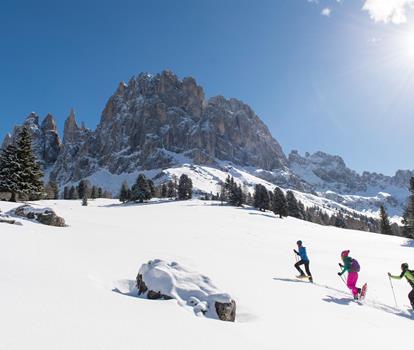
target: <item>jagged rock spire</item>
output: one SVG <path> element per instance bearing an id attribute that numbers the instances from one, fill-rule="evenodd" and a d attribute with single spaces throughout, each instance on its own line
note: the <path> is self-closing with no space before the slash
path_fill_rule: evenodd
<path id="1" fill-rule="evenodd" d="M 41 128 L 43 132 L 57 132 L 57 127 L 56 122 L 53 116 L 49 113 L 48 113 L 45 118 L 41 124 Z"/>
<path id="2" fill-rule="evenodd" d="M 75 113 L 73 109 L 74 108 L 71 108 L 70 113 L 64 124 L 64 132 L 63 143 L 69 143 L 76 142 L 79 132 L 80 129 L 76 121 Z"/>

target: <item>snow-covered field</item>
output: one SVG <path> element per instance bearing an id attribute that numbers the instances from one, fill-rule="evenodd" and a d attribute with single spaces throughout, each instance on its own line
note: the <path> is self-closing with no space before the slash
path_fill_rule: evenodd
<path id="1" fill-rule="evenodd" d="M 23 226 L 0 224 L 0 349 L 228 349 L 340 349 L 362 347 L 381 349 L 410 347 L 414 316 L 407 311 L 409 286 L 406 281 L 393 281 L 400 308 L 396 308 L 386 272 L 400 273 L 400 262 L 408 262 L 414 267 L 414 244 L 401 238 L 321 226 L 290 218 L 277 220 L 272 213 L 261 213 L 254 210 L 220 206 L 216 203 L 198 201 L 154 203 L 124 206 L 113 200 L 97 200 L 82 208 L 80 201 L 53 201 L 37 202 L 35 206 L 48 206 L 64 217 L 70 226 L 65 228 L 54 228 L 23 220 Z M 237 301 L 237 322 L 233 323 L 195 316 L 191 310 L 179 306 L 175 300 L 151 301 L 135 297 L 131 285 L 141 264 L 155 258 L 177 262 L 212 279 L 218 288 L 230 294 Z M 365 305 L 356 304 L 337 275 L 340 251 L 348 248 L 361 265 L 360 283 L 368 281 L 369 289 Z M 315 281 L 314 285 L 296 280 L 293 250 L 298 239 L 302 239 L 308 250 Z M 0 210 L 6 211 L 16 206 L 0 201 Z"/>

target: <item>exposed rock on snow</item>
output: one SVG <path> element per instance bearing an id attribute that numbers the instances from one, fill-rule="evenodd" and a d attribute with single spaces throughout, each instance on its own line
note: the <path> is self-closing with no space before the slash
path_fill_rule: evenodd
<path id="1" fill-rule="evenodd" d="M 11 224 L 21 225 L 22 224 L 9 216 L 9 215 L 1 213 L 1 209 L 0 211 L 0 223 L 4 223 Z"/>
<path id="2" fill-rule="evenodd" d="M 217 318 L 221 320 L 234 322 L 236 315 L 236 303 L 228 294 L 220 292 L 212 283 L 209 278 L 196 272 L 188 270 L 175 262 L 168 263 L 162 260 L 156 259 L 142 265 L 139 271 L 136 279 L 137 283 L 138 294 L 145 296 L 149 299 L 176 299 L 181 306 L 191 307 L 196 315 Z"/>
<path id="3" fill-rule="evenodd" d="M 12 214 L 18 216 L 37 221 L 45 225 L 61 227 L 65 227 L 65 220 L 57 215 L 52 209 L 48 208 L 44 208 L 38 209 L 26 204 L 19 207 L 11 211 Z"/>

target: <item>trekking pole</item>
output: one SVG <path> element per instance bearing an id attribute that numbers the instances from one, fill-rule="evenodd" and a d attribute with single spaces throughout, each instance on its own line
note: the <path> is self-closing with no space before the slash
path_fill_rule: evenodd
<path id="1" fill-rule="evenodd" d="M 390 275 L 389 277 L 388 275 L 390 283 L 393 294 L 396 307 L 397 309 L 398 307 L 396 299 L 395 293 L 392 282 Z"/>
<path id="2" fill-rule="evenodd" d="M 338 275 L 345 285 L 346 286 L 348 287 L 343 277 L 341 276 L 343 275 Z"/>

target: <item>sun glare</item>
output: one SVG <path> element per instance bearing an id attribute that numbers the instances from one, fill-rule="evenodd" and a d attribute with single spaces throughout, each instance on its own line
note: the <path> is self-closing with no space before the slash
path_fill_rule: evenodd
<path id="1" fill-rule="evenodd" d="M 401 55 L 406 56 L 406 59 L 412 60 L 412 64 L 414 65 L 414 27 L 413 27 L 408 30 L 400 33 L 398 35 L 399 37 L 397 41 L 398 47 L 401 54 Z"/>

